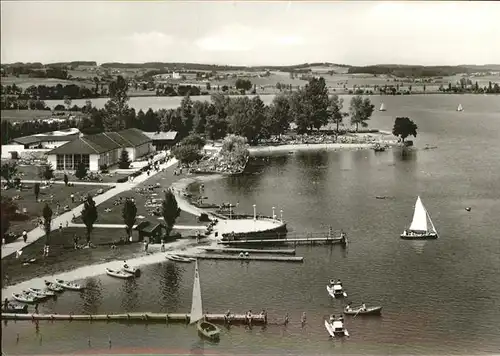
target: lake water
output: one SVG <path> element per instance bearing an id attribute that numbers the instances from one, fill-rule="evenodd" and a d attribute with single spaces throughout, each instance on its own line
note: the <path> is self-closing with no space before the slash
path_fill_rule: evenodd
<path id="1" fill-rule="evenodd" d="M 383 97 L 389 111 L 374 114 L 371 126 L 390 130 L 395 116 L 410 116 L 419 126 L 415 152 L 405 158 L 397 151 L 377 153 L 370 151 L 300 153 L 253 160 L 249 175 L 205 182 L 205 192 L 211 201 L 239 203 L 238 212 L 251 213 L 255 203 L 259 213 L 271 215 L 273 205 L 278 213 L 281 208 L 292 234 L 326 233 L 328 226 L 346 231 L 351 241 L 348 250 L 330 246 L 297 247 L 297 255 L 305 258 L 304 264 L 221 262 L 200 261 L 200 270 L 204 309 L 210 312 L 239 311 L 267 309 L 271 321 L 281 320 L 289 312 L 291 322 L 288 326 L 236 327 L 223 331 L 220 344 L 214 345 L 200 341 L 193 326 L 177 325 L 134 325 L 75 322 L 40 322 L 38 330 L 31 322 L 8 323 L 2 330 L 3 351 L 8 354 L 43 354 L 109 351 L 108 338 L 112 340 L 112 351 L 122 353 L 191 353 L 300 355 L 305 354 L 491 354 L 500 351 L 500 237 L 498 233 L 500 210 L 500 99 L 490 96 L 429 96 Z M 85 313 L 132 311 L 190 311 L 194 265 L 165 263 L 144 267 L 142 276 L 135 281 L 122 281 L 105 276 L 86 280 L 89 290 L 81 295 L 66 292 L 56 301 L 42 306 L 41 311 Z M 344 340 L 330 340 L 322 322 L 331 313 L 340 314 L 343 304 L 327 296 L 325 286 L 330 278 L 340 278 L 353 304 L 383 305 L 381 318 L 346 318 L 346 326 L 352 336 Z M 399 235 L 411 221 L 416 195 L 421 197 L 440 235 L 438 240 L 420 242 L 400 240 Z M 304 310 L 307 314 L 307 325 L 302 329 L 299 318 Z M 464 113 L 454 111 L 459 102 L 465 107 Z M 438 147 L 432 150 L 421 150 L 427 144 Z M 388 196 L 385 200 L 374 199 L 379 195 Z"/>

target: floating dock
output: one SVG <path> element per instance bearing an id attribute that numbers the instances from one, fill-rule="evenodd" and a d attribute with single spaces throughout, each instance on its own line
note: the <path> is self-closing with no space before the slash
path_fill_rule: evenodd
<path id="1" fill-rule="evenodd" d="M 178 254 L 178 256 L 190 258 L 204 259 L 221 260 L 228 260 L 251 261 L 259 261 L 282 262 L 303 262 L 304 257 L 286 256 L 257 256 L 253 255 L 241 257 L 234 255 L 214 255 L 210 254 L 198 255 L 190 255 Z"/>
<path id="2" fill-rule="evenodd" d="M 334 238 L 322 237 L 311 237 L 309 238 L 294 238 L 272 239 L 244 239 L 227 241 L 221 240 L 218 241 L 219 244 L 228 245 L 234 245 L 257 244 L 292 244 L 296 245 L 303 244 L 345 244 L 343 238 L 339 237 Z"/>
<path id="3" fill-rule="evenodd" d="M 231 253 L 236 253 L 238 254 L 242 252 L 244 253 L 246 252 L 250 253 L 265 254 L 274 254 L 295 255 L 297 250 L 293 249 L 250 249 L 240 248 L 242 249 L 236 248 L 201 248 L 204 250 L 208 252 Z"/>
<path id="4" fill-rule="evenodd" d="M 151 313 L 146 313 L 110 314 L 84 315 L 60 314 L 25 314 L 3 313 L 1 315 L 2 320 L 19 320 L 34 321 L 38 320 L 59 321 L 79 321 L 100 322 L 104 321 L 109 322 L 150 322 L 159 323 L 178 322 L 189 323 L 190 319 L 190 314 L 174 313 Z M 205 320 L 213 323 L 222 324 L 227 323 L 224 314 L 205 314 Z M 248 324 L 245 314 L 231 314 L 228 320 L 230 324 Z M 252 315 L 251 325 L 263 325 L 267 324 L 267 318 L 262 314 Z"/>

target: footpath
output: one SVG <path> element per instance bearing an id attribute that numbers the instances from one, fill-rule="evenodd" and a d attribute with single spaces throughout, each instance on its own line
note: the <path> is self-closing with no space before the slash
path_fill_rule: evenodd
<path id="1" fill-rule="evenodd" d="M 174 158 L 172 158 L 168 161 L 160 165 L 159 171 L 152 170 L 149 175 L 145 172 L 134 178 L 133 182 L 96 184 L 90 183 L 94 185 L 114 185 L 115 187 L 98 196 L 94 197 L 94 202 L 98 205 L 121 193 L 132 189 L 157 174 L 161 174 L 163 169 L 169 168 L 179 162 Z M 45 235 L 44 229 L 42 227 L 38 227 L 28 232 L 27 242 L 25 243 L 21 236 L 15 241 L 8 244 L 2 245 L 1 254 L 2 259 L 13 254 L 17 251 L 33 243 Z M 66 223 L 70 224 L 73 218 L 80 216 L 84 205 L 81 204 L 70 211 L 62 214 L 54 218 L 52 222 L 51 230 L 56 230 L 60 224 L 66 227 Z M 77 184 L 89 184 L 85 182 L 70 182 Z"/>

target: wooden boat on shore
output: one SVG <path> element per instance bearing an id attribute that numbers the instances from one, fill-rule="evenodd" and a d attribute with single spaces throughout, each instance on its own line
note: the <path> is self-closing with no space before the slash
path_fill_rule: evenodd
<path id="1" fill-rule="evenodd" d="M 84 287 L 76 283 L 65 281 L 60 279 L 56 279 L 55 281 L 57 285 L 58 285 L 65 289 L 75 291 L 80 291 L 84 289 Z"/>
<path id="2" fill-rule="evenodd" d="M 40 298 L 44 298 L 53 297 L 56 295 L 55 292 L 51 291 L 47 289 L 44 290 L 35 288 L 29 288 L 28 290 L 35 295 Z"/>
<path id="3" fill-rule="evenodd" d="M 220 339 L 220 328 L 213 324 L 205 320 L 203 313 L 202 305 L 201 290 L 198 263 L 196 259 L 195 264 L 195 270 L 193 286 L 192 304 L 191 308 L 190 319 L 190 324 L 197 323 L 197 328 L 199 336 L 214 342 L 218 342 Z"/>
<path id="4" fill-rule="evenodd" d="M 381 315 L 382 306 L 376 306 L 374 307 L 367 307 L 364 311 L 362 307 L 352 308 L 345 307 L 343 311 L 345 315 L 373 315 L 371 316 L 377 315 Z"/>
<path id="5" fill-rule="evenodd" d="M 57 284 L 46 280 L 44 282 L 46 286 L 47 289 L 54 292 L 63 292 L 64 290 L 64 288 Z"/>
<path id="6" fill-rule="evenodd" d="M 13 293 L 12 295 L 15 300 L 22 303 L 30 304 L 39 302 L 40 299 L 34 295 L 30 293 L 23 293 L 17 294 L 19 293 Z"/>
<path id="7" fill-rule="evenodd" d="M 112 277 L 123 279 L 130 279 L 135 277 L 135 275 L 131 274 L 121 270 L 113 270 L 109 268 L 106 268 L 106 274 Z"/>
<path id="8" fill-rule="evenodd" d="M 342 284 L 333 282 L 333 280 L 331 280 L 329 285 L 326 286 L 328 293 L 331 297 L 336 299 L 338 298 L 342 298 L 347 297 L 347 293 L 343 290 Z"/>
<path id="9" fill-rule="evenodd" d="M 27 314 L 28 312 L 28 305 L 26 304 L 22 305 L 18 305 L 10 304 L 10 303 L 6 306 L 2 306 L 1 312 L 4 313 L 23 314 Z"/>
<path id="10" fill-rule="evenodd" d="M 437 231 L 430 217 L 419 196 L 418 195 L 414 210 L 413 219 L 409 228 L 404 230 L 404 231 L 400 236 L 401 238 L 410 240 L 427 239 L 437 239 L 438 235 Z"/>
<path id="11" fill-rule="evenodd" d="M 193 258 L 184 257 L 172 254 L 165 255 L 166 259 L 176 262 L 189 263 L 190 263 L 196 260 Z"/>
<path id="12" fill-rule="evenodd" d="M 331 337 L 338 337 L 349 336 L 349 332 L 345 329 L 344 324 L 342 320 L 335 320 L 331 321 L 325 320 L 324 323 L 326 328 L 328 332 Z"/>

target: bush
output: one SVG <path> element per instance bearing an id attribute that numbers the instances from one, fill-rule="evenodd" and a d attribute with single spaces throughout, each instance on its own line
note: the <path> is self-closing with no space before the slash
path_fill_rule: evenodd
<path id="1" fill-rule="evenodd" d="M 100 169 L 101 173 L 107 173 L 109 172 L 108 167 L 106 164 L 104 164 L 100 166 Z"/>
<path id="2" fill-rule="evenodd" d="M 122 177 L 117 179 L 117 183 L 120 183 L 127 182 L 129 177 L 128 176 L 126 177 Z"/>

